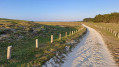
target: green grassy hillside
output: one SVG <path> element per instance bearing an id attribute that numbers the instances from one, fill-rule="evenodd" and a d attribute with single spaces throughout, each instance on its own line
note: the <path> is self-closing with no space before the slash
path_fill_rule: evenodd
<path id="1" fill-rule="evenodd" d="M 65 26 L 61 25 L 57 26 L 47 25 L 36 23 L 30 21 L 16 20 L 4 19 L 0 19 L 0 65 L 8 67 L 13 67 L 20 66 L 22 64 L 31 64 L 31 65 L 35 64 L 39 64 L 41 65 L 55 55 L 56 54 L 52 52 L 54 52 L 65 48 L 66 44 L 65 44 L 68 39 L 73 38 L 74 35 L 69 35 L 69 32 L 77 30 L 82 28 L 82 26 L 80 24 L 76 26 L 69 26 L 71 25 Z M 11 55 L 11 59 L 9 60 L 8 61 L 6 57 L 7 55 L 7 48 L 8 46 L 12 46 L 12 51 L 11 49 L 12 54 Z M 39 41 L 39 48 L 36 49 L 35 46 L 35 40 L 38 39 Z M 54 43 L 51 44 L 50 42 L 50 38 L 52 34 L 54 37 Z M 59 34 L 61 33 L 62 37 L 62 40 L 58 40 Z M 66 32 L 68 33 L 68 37 L 66 39 L 65 35 L 65 31 Z M 81 32 L 80 30 L 80 34 L 86 31 L 85 30 L 84 28 Z"/>

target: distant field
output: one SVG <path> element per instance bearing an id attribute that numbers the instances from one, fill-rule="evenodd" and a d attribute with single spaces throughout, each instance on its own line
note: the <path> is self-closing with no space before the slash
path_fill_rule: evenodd
<path id="1" fill-rule="evenodd" d="M 72 27 L 77 26 L 81 25 L 81 22 L 49 22 L 51 23 L 47 22 L 35 22 L 38 23 L 48 25 L 57 25 L 70 26 L 74 26 Z"/>

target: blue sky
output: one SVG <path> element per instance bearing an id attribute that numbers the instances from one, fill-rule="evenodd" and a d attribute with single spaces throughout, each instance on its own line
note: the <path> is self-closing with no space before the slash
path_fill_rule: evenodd
<path id="1" fill-rule="evenodd" d="M 0 18 L 18 19 L 22 20 L 39 21 L 82 21 L 83 18 L 92 17 L 93 17 L 98 14 L 105 14 L 113 12 L 119 12 L 119 0 L 0 0 Z"/>

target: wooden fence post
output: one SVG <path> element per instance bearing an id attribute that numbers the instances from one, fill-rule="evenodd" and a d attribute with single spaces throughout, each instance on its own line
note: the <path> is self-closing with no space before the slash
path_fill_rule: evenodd
<path id="1" fill-rule="evenodd" d="M 67 37 L 67 32 L 65 32 L 65 36 Z"/>
<path id="2" fill-rule="evenodd" d="M 72 34 L 73 36 L 73 32 L 72 30 Z"/>
<path id="3" fill-rule="evenodd" d="M 75 34 L 75 31 L 73 31 L 73 34 Z"/>
<path id="4" fill-rule="evenodd" d="M 51 43 L 53 43 L 53 35 L 51 35 Z"/>
<path id="5" fill-rule="evenodd" d="M 118 39 L 119 37 L 119 32 L 118 34 Z"/>
<path id="6" fill-rule="evenodd" d="M 12 46 L 8 46 L 7 51 L 7 58 L 8 60 L 11 59 L 11 50 Z"/>
<path id="7" fill-rule="evenodd" d="M 61 34 L 59 34 L 59 40 L 61 40 Z"/>
<path id="8" fill-rule="evenodd" d="M 36 48 L 38 48 L 38 39 L 36 39 Z"/>

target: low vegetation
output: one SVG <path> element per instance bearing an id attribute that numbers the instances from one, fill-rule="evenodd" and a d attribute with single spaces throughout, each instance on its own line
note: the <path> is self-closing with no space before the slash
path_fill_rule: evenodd
<path id="1" fill-rule="evenodd" d="M 18 20 L 4 19 L 0 19 L 0 65 L 2 66 L 9 67 L 13 67 L 20 66 L 25 67 L 27 65 L 37 65 L 41 66 L 48 60 L 53 57 L 56 53 L 56 51 L 59 51 L 63 49 L 68 45 L 65 43 L 69 40 L 74 39 L 77 37 L 79 37 L 79 34 L 75 35 L 69 35 L 70 32 L 73 31 L 83 28 L 79 22 L 73 23 L 61 23 L 53 25 L 48 25 L 51 23 L 47 23 L 45 24 L 37 22 L 37 23 L 30 21 Z M 9 59 L 8 61 L 6 57 L 7 53 L 7 47 L 9 46 L 12 45 L 12 53 L 10 61 Z M 39 41 L 39 48 L 36 49 L 35 46 L 35 39 L 38 39 Z M 53 35 L 54 37 L 54 42 L 52 43 L 50 43 L 50 36 Z M 86 30 L 87 29 L 85 29 L 79 31 L 81 36 Z M 60 40 L 58 39 L 60 32 L 62 36 L 62 40 Z M 65 35 L 65 31 L 66 32 L 68 33 L 68 37 L 66 39 Z M 66 25 L 63 25 L 64 24 Z"/>

